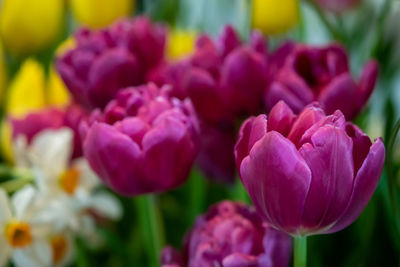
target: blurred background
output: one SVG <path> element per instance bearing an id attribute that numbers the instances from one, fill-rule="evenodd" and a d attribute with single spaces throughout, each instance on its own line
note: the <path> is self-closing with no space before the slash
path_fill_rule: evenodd
<path id="1" fill-rule="evenodd" d="M 53 67 L 55 55 L 64 51 L 74 42 L 71 36 L 81 25 L 96 29 L 108 26 L 119 18 L 146 14 L 154 20 L 168 24 L 167 56 L 173 60 L 191 53 L 197 36 L 204 31 L 216 38 L 226 24 L 231 24 L 237 29 L 243 39 L 247 39 L 253 29 L 260 29 L 268 40 L 271 51 L 284 40 L 291 39 L 309 44 L 323 45 L 333 42 L 341 42 L 348 51 L 353 75 L 358 77 L 365 62 L 371 58 L 377 59 L 380 66 L 380 74 L 378 84 L 368 105 L 355 121 L 372 139 L 382 135 L 387 145 L 400 112 L 400 0 L 379 0 L 337 1 L 346 3 L 341 8 L 331 4 L 336 1 L 255 0 L 49 0 L 0 0 L 0 115 L 3 121 L 1 131 L 2 165 L 13 166 L 9 150 L 10 142 L 6 119 L 7 115 L 22 116 L 46 106 L 66 106 L 71 98 Z M 355 223 L 339 233 L 310 237 L 308 252 L 309 266 L 398 266 L 400 244 L 388 192 L 386 168 L 377 190 L 366 209 Z M 150 266 L 145 253 L 146 243 L 140 233 L 138 213 L 142 212 L 134 200 L 118 196 L 123 206 L 124 216 L 119 222 L 101 224 L 98 229 L 101 246 L 93 247 L 81 238 L 76 241 L 77 253 L 73 266 Z M 209 205 L 224 199 L 250 200 L 244 195 L 238 196 L 242 186 L 239 182 L 228 186 L 209 180 L 205 180 L 202 172 L 194 168 L 189 181 L 179 189 L 160 195 L 161 211 L 164 217 L 167 243 L 179 248 L 184 234 L 199 213 L 205 212 Z M 396 191 L 400 188 L 399 172 L 400 156 L 399 143 L 394 144 L 393 165 L 389 171 L 394 174 Z"/>

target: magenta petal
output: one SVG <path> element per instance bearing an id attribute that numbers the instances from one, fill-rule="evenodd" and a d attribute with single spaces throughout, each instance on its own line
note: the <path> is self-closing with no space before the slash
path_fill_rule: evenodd
<path id="1" fill-rule="evenodd" d="M 242 161 L 249 153 L 249 142 L 252 126 L 252 124 L 255 119 L 255 117 L 250 117 L 243 123 L 239 131 L 238 138 L 238 140 L 234 148 L 235 160 L 237 169 L 240 170 L 240 166 L 242 162 Z M 266 117 L 264 114 L 264 118 L 266 121 Z"/>
<path id="2" fill-rule="evenodd" d="M 349 137 L 351 137 L 353 141 L 353 155 L 355 176 L 362 165 L 369 152 L 372 143 L 369 137 L 364 133 L 362 131 L 359 127 L 355 125 L 350 122 L 349 121 L 346 125 L 346 131 Z"/>
<path id="3" fill-rule="evenodd" d="M 272 225 L 288 233 L 297 233 L 298 229 L 300 225 L 306 197 L 308 192 L 311 180 L 311 171 L 293 144 L 279 133 L 273 131 L 268 133 L 258 142 L 254 146 L 251 150 L 250 155 L 243 160 L 240 169 L 242 180 L 255 206 L 260 214 Z"/>
<path id="4" fill-rule="evenodd" d="M 304 102 L 295 95 L 282 83 L 275 81 L 269 87 L 265 92 L 264 97 L 264 104 L 268 110 L 269 109 L 270 109 L 280 101 L 284 101 L 295 113 L 299 113 L 304 107 L 307 103 Z"/>
<path id="5" fill-rule="evenodd" d="M 385 148 L 381 138 L 375 140 L 374 144 L 371 147 L 369 153 L 357 174 L 354 182 L 352 194 L 346 210 L 342 216 L 331 229 L 330 229 L 325 233 L 333 233 L 341 230 L 350 225 L 361 213 L 372 196 L 378 184 L 381 175 L 385 157 Z"/>
<path id="6" fill-rule="evenodd" d="M 84 142 L 84 153 L 91 167 L 105 183 L 118 193 L 129 196 L 142 193 L 147 191 L 143 184 L 146 184 L 140 171 L 142 164 L 141 152 L 139 146 L 128 137 L 109 125 L 102 123 L 97 123 L 89 130 Z"/>
<path id="7" fill-rule="evenodd" d="M 361 107 L 358 103 L 360 99 L 357 99 L 357 86 L 349 73 L 345 73 L 332 80 L 332 82 L 327 86 L 324 89 L 320 94 L 318 100 L 328 115 L 338 109 L 341 110 L 347 119 L 352 119 L 359 111 Z"/>
<path id="8" fill-rule="evenodd" d="M 158 125 L 153 127 L 144 137 L 142 142 L 145 161 L 145 165 L 142 166 L 150 183 L 156 184 L 154 191 L 164 191 L 177 186 L 184 182 L 189 172 L 197 151 L 194 143 L 192 142 L 191 137 L 187 128 L 183 123 L 170 117 L 165 117 Z"/>
<path id="9" fill-rule="evenodd" d="M 197 112 L 200 116 L 208 121 L 214 122 L 223 118 L 225 114 L 225 106 L 217 88 L 217 84 L 209 73 L 199 68 L 191 68 L 186 74 L 184 78 L 183 85 L 184 91 L 187 92 Z"/>
<path id="10" fill-rule="evenodd" d="M 283 101 L 279 101 L 272 109 L 269 114 L 268 117 L 268 131 L 276 131 L 280 133 L 284 136 L 286 136 L 289 132 L 296 117 L 293 112 L 287 104 Z"/>
<path id="11" fill-rule="evenodd" d="M 289 264 L 290 258 L 286 255 L 290 255 L 292 250 L 292 238 L 288 235 L 269 226 L 265 231 L 263 242 L 264 249 L 265 253 L 265 256 L 261 255 L 259 261 L 260 266 L 287 267 Z M 266 265 L 269 261 L 271 265 Z"/>
<path id="12" fill-rule="evenodd" d="M 302 220 L 302 227 L 311 233 L 313 229 L 322 229 L 336 221 L 345 209 L 350 198 L 352 187 L 354 174 L 352 152 L 353 144 L 351 138 L 347 136 L 346 132 L 339 128 L 329 125 L 325 125 L 315 132 L 311 138 L 311 143 L 304 144 L 299 151 L 307 163 L 312 173 L 312 177 L 310 189 L 307 197 Z"/>
<path id="13" fill-rule="evenodd" d="M 259 266 L 258 263 L 258 258 L 255 256 L 244 254 L 237 252 L 232 254 L 231 254 L 223 259 L 222 264 L 223 267 L 255 267 Z"/>
<path id="14" fill-rule="evenodd" d="M 262 115 L 257 116 L 253 121 L 251 127 L 252 125 L 252 127 L 249 138 L 248 147 L 249 152 L 251 149 L 257 141 L 259 141 L 267 132 L 267 120 L 266 116 L 262 114 Z"/>
<path id="15" fill-rule="evenodd" d="M 373 60 L 372 60 L 367 63 L 363 69 L 359 84 L 359 89 L 358 96 L 362 101 L 361 105 L 364 105 L 367 101 L 371 94 L 374 89 L 378 76 L 379 69 L 377 61 Z"/>
<path id="16" fill-rule="evenodd" d="M 234 28 L 230 25 L 226 25 L 219 39 L 218 47 L 221 52 L 222 56 L 225 57 L 235 49 L 241 45 L 241 41 L 237 33 Z"/>
<path id="17" fill-rule="evenodd" d="M 299 142 L 301 139 L 304 133 L 312 126 L 323 118 L 325 117 L 325 115 L 324 111 L 320 108 L 313 105 L 310 105 L 303 110 L 294 123 L 290 132 L 287 138 L 293 142 L 298 148 L 299 146 Z"/>
<path id="18" fill-rule="evenodd" d="M 119 89 L 137 84 L 140 82 L 139 78 L 140 76 L 138 63 L 135 57 L 126 50 L 124 49 L 115 49 L 106 52 L 95 61 L 89 73 L 89 80 L 91 88 L 90 95 L 90 99 L 93 106 L 103 108 L 116 94 Z"/>

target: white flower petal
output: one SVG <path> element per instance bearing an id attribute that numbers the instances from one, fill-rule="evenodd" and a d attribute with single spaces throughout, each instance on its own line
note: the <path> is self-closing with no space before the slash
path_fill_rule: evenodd
<path id="1" fill-rule="evenodd" d="M 122 208 L 120 203 L 117 198 L 110 194 L 105 192 L 98 192 L 93 195 L 91 199 L 91 207 L 97 212 L 101 214 L 101 215 L 111 219 L 116 220 L 120 219 L 122 216 Z"/>
<path id="2" fill-rule="evenodd" d="M 0 267 L 5 267 L 8 262 L 11 255 L 11 248 L 10 248 L 6 239 L 4 235 L 0 235 Z M 0 230 L 2 230 L 1 228 Z"/>
<path id="3" fill-rule="evenodd" d="M 80 176 L 79 187 L 84 189 L 90 192 L 96 187 L 100 185 L 101 185 L 100 179 L 98 177 L 91 168 L 86 159 L 84 158 L 75 159 L 72 165 L 77 169 L 80 171 Z"/>
<path id="4" fill-rule="evenodd" d="M 8 196 L 4 190 L 0 188 L 0 227 L 10 220 L 12 216 L 11 210 L 10 207 L 10 202 Z"/>
<path id="5" fill-rule="evenodd" d="M 12 202 L 16 218 L 21 219 L 25 214 L 26 213 L 29 206 L 34 204 L 34 198 L 37 192 L 35 188 L 30 185 L 28 185 L 16 192 L 12 197 Z"/>
<path id="6" fill-rule="evenodd" d="M 18 249 L 13 251 L 12 259 L 16 267 L 44 267 L 51 266 L 52 256 L 52 252 L 49 243 L 41 240 L 37 240 L 32 245 L 27 247 L 23 249 Z"/>
<path id="7" fill-rule="evenodd" d="M 45 174 L 46 178 L 51 179 L 58 179 L 58 176 L 67 168 L 72 153 L 73 141 L 73 133 L 71 129 L 67 128 L 64 128 L 56 130 L 45 130 L 40 133 L 33 138 L 31 145 L 32 164 L 37 167 Z"/>
<path id="8" fill-rule="evenodd" d="M 29 157 L 29 149 L 28 142 L 26 136 L 22 135 L 20 135 L 14 140 L 13 145 L 13 150 L 14 158 L 16 166 L 23 168 L 28 168 L 32 165 L 31 164 Z"/>

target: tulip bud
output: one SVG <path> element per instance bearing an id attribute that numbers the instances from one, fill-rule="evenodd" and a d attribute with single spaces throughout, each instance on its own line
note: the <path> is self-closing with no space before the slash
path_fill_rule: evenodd
<path id="1" fill-rule="evenodd" d="M 62 27 L 62 23 L 64 14 L 64 0 L 4 0 L 0 16 L 0 31 L 5 45 L 9 51 L 16 55 L 21 56 L 37 52 L 47 47 L 53 43 L 58 36 Z"/>
<path id="2" fill-rule="evenodd" d="M 274 0 L 254 0 L 252 4 L 252 26 L 257 29 L 261 30 L 265 34 L 277 34 L 282 33 L 288 30 L 294 26 L 298 22 L 299 16 L 299 0 L 283 0 L 278 2 Z"/>
<path id="3" fill-rule="evenodd" d="M 15 117 L 25 116 L 27 113 L 41 109 L 46 106 L 46 81 L 44 69 L 38 62 L 32 59 L 27 59 L 23 64 L 13 80 L 12 80 L 8 89 L 6 101 L 6 110 L 7 114 L 10 114 Z"/>
<path id="4" fill-rule="evenodd" d="M 266 222 L 278 229 L 296 236 L 329 233 L 340 231 L 352 223 L 360 214 L 367 204 L 377 186 L 382 171 L 385 155 L 385 149 L 382 139 L 376 139 L 373 144 L 367 135 L 351 122 L 346 122 L 345 118 L 341 111 L 337 110 L 332 115 L 326 116 L 323 110 L 315 105 L 307 106 L 297 117 L 285 102 L 281 101 L 273 107 L 268 117 L 261 115 L 257 117 L 252 117 L 245 121 L 240 130 L 239 138 L 235 147 L 235 157 L 240 177 L 256 208 Z"/>
<path id="5" fill-rule="evenodd" d="M 149 193 L 167 191 L 180 185 L 186 180 L 197 153 L 198 141 L 198 124 L 189 101 L 182 101 L 168 97 L 168 87 L 159 89 L 154 85 L 150 84 L 146 86 L 125 89 L 118 93 L 115 99 L 108 104 L 104 112 L 94 111 L 90 122 L 81 126 L 84 154 L 93 169 L 105 183 L 115 191 L 123 195 L 137 195 Z"/>
<path id="6" fill-rule="evenodd" d="M 79 22 L 92 28 L 101 28 L 107 26 L 111 23 L 118 18 L 128 16 L 132 13 L 134 8 L 135 0 L 71 0 L 71 5 L 73 13 L 76 18 Z"/>
<path id="7" fill-rule="evenodd" d="M 163 267 L 170 266 L 184 267 L 185 266 L 197 267 L 206 266 L 222 266 L 226 267 L 253 266 L 266 266 L 283 267 L 288 266 L 291 252 L 291 238 L 285 234 L 274 229 L 262 221 L 253 208 L 240 203 L 224 201 L 210 207 L 207 213 L 197 218 L 194 226 L 189 232 L 185 239 L 184 246 L 184 250 L 182 254 L 170 247 L 166 247 L 162 252 L 161 259 Z"/>
<path id="8" fill-rule="evenodd" d="M 361 110 L 368 100 L 374 88 L 378 74 L 378 64 L 373 60 L 366 64 L 362 72 L 361 77 L 357 84 L 350 73 L 348 59 L 346 52 L 341 46 L 334 44 L 322 48 L 299 44 L 294 44 L 289 42 L 282 45 L 271 58 L 270 66 L 270 70 L 272 78 L 270 83 L 265 92 L 264 99 L 265 104 L 268 110 L 279 101 L 284 100 L 293 110 L 296 113 L 300 112 L 304 107 L 314 101 L 318 101 L 323 109 L 329 114 L 339 108 L 349 121 L 359 114 Z"/>
<path id="9" fill-rule="evenodd" d="M 77 102 L 89 109 L 98 107 L 103 108 L 116 94 L 119 89 L 127 86 L 138 85 L 144 82 L 147 74 L 150 70 L 158 65 L 163 58 L 164 54 L 165 38 L 165 31 L 162 26 L 150 23 L 148 19 L 144 17 L 139 17 L 132 20 L 121 21 L 112 25 L 106 29 L 98 31 L 91 31 L 87 29 L 81 29 L 75 34 L 76 43 L 76 47 L 68 51 L 58 58 L 56 66 L 59 73 L 65 84 Z"/>

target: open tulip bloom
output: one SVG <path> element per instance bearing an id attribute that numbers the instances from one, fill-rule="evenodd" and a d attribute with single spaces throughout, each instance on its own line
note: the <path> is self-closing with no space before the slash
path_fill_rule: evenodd
<path id="1" fill-rule="evenodd" d="M 115 191 L 123 195 L 128 195 L 132 196 L 149 193 L 166 191 L 181 185 L 187 178 L 193 162 L 197 154 L 198 142 L 198 124 L 190 101 L 181 101 L 175 98 L 168 98 L 169 87 L 159 88 L 152 84 L 139 87 L 124 89 L 117 95 L 116 99 L 110 102 L 103 113 L 93 112 L 93 121 L 86 125 L 82 125 L 84 154 L 93 169 L 105 183 Z"/>
<path id="2" fill-rule="evenodd" d="M 385 149 L 382 139 L 378 138 L 372 144 L 369 137 L 353 124 L 346 121 L 341 111 L 336 111 L 331 115 L 327 116 L 322 109 L 315 104 L 309 105 L 297 117 L 293 112 L 282 100 L 274 106 L 268 117 L 264 115 L 249 118 L 243 123 L 235 149 L 236 163 L 240 173 L 240 177 L 251 198 L 253 203 L 266 222 L 278 229 L 294 236 L 304 236 L 316 234 L 334 233 L 343 229 L 351 224 L 360 214 L 364 209 L 376 188 L 382 171 L 385 155 Z"/>

